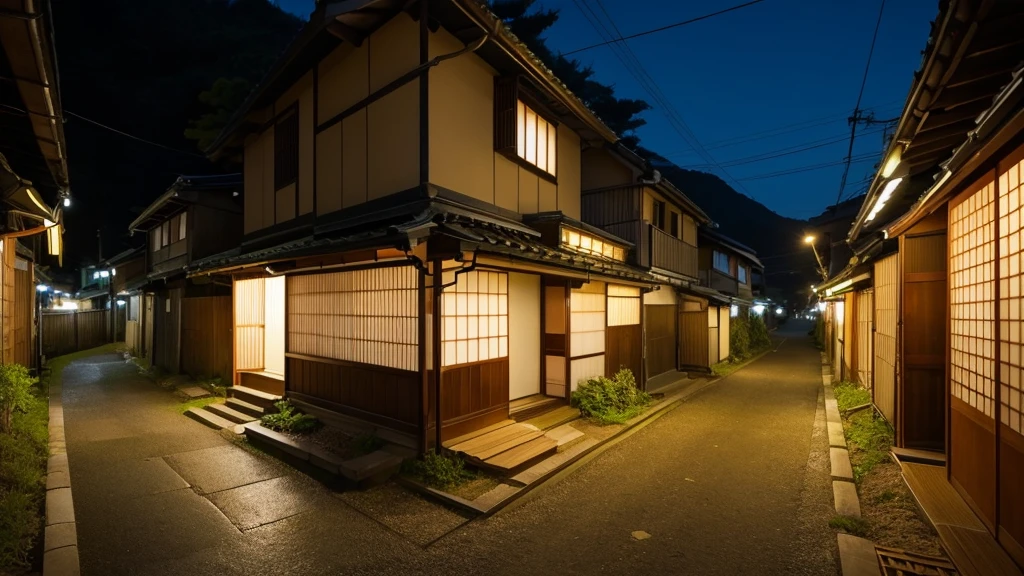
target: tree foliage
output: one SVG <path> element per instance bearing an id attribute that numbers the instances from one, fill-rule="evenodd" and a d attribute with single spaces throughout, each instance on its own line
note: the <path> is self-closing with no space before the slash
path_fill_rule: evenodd
<path id="1" fill-rule="evenodd" d="M 595 73 L 591 66 L 584 66 L 579 60 L 554 53 L 546 44 L 545 32 L 559 20 L 559 10 L 536 7 L 536 0 L 493 0 L 492 9 L 509 27 L 520 40 L 553 71 L 555 75 L 614 131 L 621 137 L 626 145 L 634 149 L 640 144 L 635 130 L 647 123 L 639 114 L 651 108 L 644 100 L 616 98 L 613 86 L 601 83 L 594 78 Z"/>
<path id="2" fill-rule="evenodd" d="M 188 122 L 190 127 L 185 130 L 185 137 L 196 141 L 199 149 L 206 150 L 214 141 L 228 123 L 232 115 L 243 103 L 251 89 L 251 83 L 244 78 L 236 77 L 234 78 L 218 78 L 210 89 L 200 93 L 198 98 L 209 110 L 198 118 Z"/>

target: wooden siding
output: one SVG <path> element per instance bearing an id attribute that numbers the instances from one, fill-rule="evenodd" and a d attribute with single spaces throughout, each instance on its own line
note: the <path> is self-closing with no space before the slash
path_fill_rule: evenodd
<path id="1" fill-rule="evenodd" d="M 697 278 L 698 274 L 697 267 L 697 247 L 687 243 L 656 227 L 648 224 L 651 266 L 693 278 Z"/>
<path id="2" fill-rule="evenodd" d="M 685 311 L 685 305 L 678 315 L 679 369 L 688 369 L 709 370 L 710 366 L 709 359 L 708 313 L 707 309 L 696 311 Z"/>
<path id="3" fill-rule="evenodd" d="M 14 357 L 14 338 L 13 331 L 15 311 L 17 304 L 15 289 L 15 279 L 14 275 L 16 254 L 15 239 L 11 239 L 4 243 L 0 243 L 0 342 L 2 361 L 6 363 L 12 362 Z"/>
<path id="4" fill-rule="evenodd" d="M 127 320 L 125 330 L 125 343 L 130 350 L 133 356 L 142 356 L 143 352 L 141 323 L 139 321 Z"/>
<path id="5" fill-rule="evenodd" d="M 857 292 L 856 313 L 856 380 L 861 386 L 870 390 L 873 384 L 872 379 L 873 351 L 872 346 L 874 337 L 873 330 L 874 305 L 873 300 L 873 291 L 869 289 Z"/>
<path id="6" fill-rule="evenodd" d="M 336 360 L 321 359 L 288 354 L 286 358 L 288 375 L 286 386 L 287 393 L 335 411 L 353 416 L 407 433 L 417 433 L 421 378 L 419 372 L 400 370 Z"/>
<path id="7" fill-rule="evenodd" d="M 15 308 L 13 312 L 13 361 L 29 368 L 35 364 L 34 354 L 33 319 L 35 312 L 35 289 L 33 283 L 33 272 L 31 263 L 19 259 L 14 271 Z"/>
<path id="8" fill-rule="evenodd" d="M 442 369 L 441 378 L 441 399 L 442 441 L 479 429 L 508 418 L 509 395 L 508 378 L 510 360 L 506 357 Z"/>
<path id="9" fill-rule="evenodd" d="M 874 270 L 874 279 L 875 287 L 874 302 L 875 306 L 874 371 L 873 402 L 882 414 L 890 423 L 894 423 L 895 419 L 896 384 L 899 377 L 897 370 L 896 348 L 899 316 L 898 289 L 898 254 L 893 254 L 876 262 Z"/>
<path id="10" fill-rule="evenodd" d="M 606 353 L 605 357 L 606 367 L 605 374 L 610 377 L 619 370 L 623 368 L 629 369 L 633 374 L 638 386 L 643 386 L 642 379 L 642 327 L 639 323 L 634 325 L 610 326 L 606 329 Z"/>
<path id="11" fill-rule="evenodd" d="M 677 368 L 677 307 L 673 305 L 646 305 L 645 310 L 645 316 L 647 347 L 647 375 L 649 379 Z"/>
<path id="12" fill-rule="evenodd" d="M 921 236 L 907 236 L 902 239 L 903 266 L 902 307 L 903 316 L 901 366 L 902 382 L 897 403 L 899 411 L 896 439 L 898 445 L 910 448 L 943 450 L 945 443 L 945 402 L 946 392 L 945 371 L 947 287 L 946 258 L 947 236 L 942 228 L 942 232 Z"/>
<path id="13" fill-rule="evenodd" d="M 47 358 L 51 358 L 78 351 L 92 348 L 108 343 L 109 325 L 109 309 L 94 310 L 65 312 L 44 312 L 41 319 L 43 353 Z"/>
<path id="14" fill-rule="evenodd" d="M 167 372 L 176 375 L 180 370 L 181 318 L 181 305 L 183 288 L 173 288 L 156 294 L 154 326 L 154 351 L 153 363 Z"/>
<path id="15" fill-rule="evenodd" d="M 232 371 L 232 305 L 230 296 L 188 298 L 182 299 L 182 337 L 181 366 L 183 371 L 194 377 L 221 377 L 224 382 L 229 382 Z"/>

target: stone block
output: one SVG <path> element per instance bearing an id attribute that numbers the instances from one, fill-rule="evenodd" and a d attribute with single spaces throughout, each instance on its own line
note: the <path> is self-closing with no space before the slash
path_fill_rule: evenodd
<path id="1" fill-rule="evenodd" d="M 841 422 L 833 422 L 829 421 L 827 425 L 830 446 L 842 448 L 847 448 L 843 426 Z"/>
<path id="2" fill-rule="evenodd" d="M 833 478 L 838 479 L 848 480 L 852 481 L 853 477 L 853 473 L 847 449 L 832 447 L 830 451 L 831 474 Z"/>
<path id="3" fill-rule="evenodd" d="M 69 473 L 65 470 L 55 470 L 57 471 L 52 471 L 47 474 L 46 489 L 49 490 L 53 490 L 59 488 L 70 488 L 70 482 Z"/>
<path id="4" fill-rule="evenodd" d="M 57 471 L 61 471 L 68 472 L 69 468 L 67 455 L 65 454 L 59 454 L 51 455 L 48 460 L 47 470 L 50 472 Z"/>
<path id="5" fill-rule="evenodd" d="M 881 572 L 875 547 L 873 543 L 865 539 L 846 534 L 839 534 L 838 539 L 841 567 L 841 575 L 846 576 L 880 576 Z"/>
<path id="6" fill-rule="evenodd" d="M 79 555 L 77 546 L 67 546 L 44 552 L 43 560 L 43 576 L 79 576 L 80 572 Z"/>
<path id="7" fill-rule="evenodd" d="M 77 523 L 62 523 L 45 527 L 44 540 L 44 552 L 68 546 L 77 546 Z"/>
<path id="8" fill-rule="evenodd" d="M 855 517 L 861 517 L 861 510 L 855 484 L 849 481 L 843 481 L 835 480 L 833 483 L 833 492 L 836 512 L 841 515 Z"/>
<path id="9" fill-rule="evenodd" d="M 58 488 L 46 491 L 46 525 L 66 523 L 71 523 L 75 522 L 75 518 L 71 488 Z"/>

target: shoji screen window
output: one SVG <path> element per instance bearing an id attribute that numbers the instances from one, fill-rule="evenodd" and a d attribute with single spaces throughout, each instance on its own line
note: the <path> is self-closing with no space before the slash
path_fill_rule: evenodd
<path id="1" fill-rule="evenodd" d="M 442 366 L 450 366 L 498 359 L 508 357 L 508 277 L 506 273 L 489 271 L 473 271 L 458 275 L 455 285 L 445 289 L 442 300 L 443 321 L 442 326 Z"/>
<path id="2" fill-rule="evenodd" d="M 640 321 L 641 294 L 639 288 L 619 285 L 608 284 L 607 311 L 607 326 L 639 325 Z"/>
<path id="3" fill-rule="evenodd" d="M 419 275 L 412 266 L 398 266 L 363 270 L 292 276 L 288 277 L 288 353 L 375 365 L 413 371 L 418 370 L 418 306 L 417 299 Z"/>
<path id="4" fill-rule="evenodd" d="M 570 385 L 572 390 L 577 389 L 579 381 L 596 376 L 604 375 L 605 347 L 606 303 L 605 284 L 601 282 L 590 282 L 577 289 L 572 289 L 570 301 L 570 355 L 571 359 L 570 372 Z"/>
<path id="5" fill-rule="evenodd" d="M 1024 188 L 1021 176 L 1024 171 L 1024 160 L 1003 169 L 998 181 L 999 195 L 999 271 L 1000 293 L 999 309 L 1000 331 L 1000 422 L 1019 434 L 1024 434 L 1024 358 L 1024 332 L 1021 325 L 1024 318 L 1024 292 L 1021 288 L 1024 281 L 1024 270 L 1021 265 L 1024 254 L 1024 226 L 1021 207 Z"/>
<path id="6" fill-rule="evenodd" d="M 235 363 L 238 370 L 262 370 L 264 366 L 264 347 L 265 299 L 264 280 L 260 278 L 235 281 L 233 287 L 234 307 Z"/>
<path id="7" fill-rule="evenodd" d="M 517 104 L 517 153 L 520 158 L 542 170 L 552 176 L 556 175 L 557 128 L 520 100 Z"/>
<path id="8" fill-rule="evenodd" d="M 951 206 L 949 223 L 951 232 L 950 246 L 951 318 L 951 391 L 953 395 L 989 417 L 994 416 L 995 378 L 994 355 L 995 274 L 994 183 L 990 182 L 956 206 Z"/>

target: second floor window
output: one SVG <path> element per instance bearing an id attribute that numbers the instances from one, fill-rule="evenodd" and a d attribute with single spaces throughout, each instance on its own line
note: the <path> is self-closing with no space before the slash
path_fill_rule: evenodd
<path id="1" fill-rule="evenodd" d="M 670 234 L 674 237 L 679 238 L 679 223 L 680 215 L 675 212 L 671 212 L 670 217 Z"/>
<path id="2" fill-rule="evenodd" d="M 728 254 L 714 250 L 713 255 L 713 267 L 717 270 L 726 274 L 730 274 L 731 273 Z"/>
<path id="3" fill-rule="evenodd" d="M 274 136 L 274 179 L 275 191 L 297 182 L 299 156 L 299 132 L 298 115 L 297 111 L 276 122 Z"/>
<path id="4" fill-rule="evenodd" d="M 738 265 L 737 279 L 740 283 L 745 284 L 747 283 L 747 271 L 746 267 L 742 265 Z"/>
<path id="5" fill-rule="evenodd" d="M 166 221 L 159 226 L 150 231 L 151 251 L 155 252 L 173 243 L 186 238 L 187 230 L 187 213 L 184 212 Z"/>
<path id="6" fill-rule="evenodd" d="M 517 154 L 520 158 L 553 176 L 556 176 L 556 168 L 557 130 L 555 126 L 540 116 L 520 99 L 517 105 Z"/>
<path id="7" fill-rule="evenodd" d="M 665 203 L 654 199 L 652 210 L 652 224 L 658 228 L 664 230 L 665 228 L 665 214 L 666 208 Z"/>

